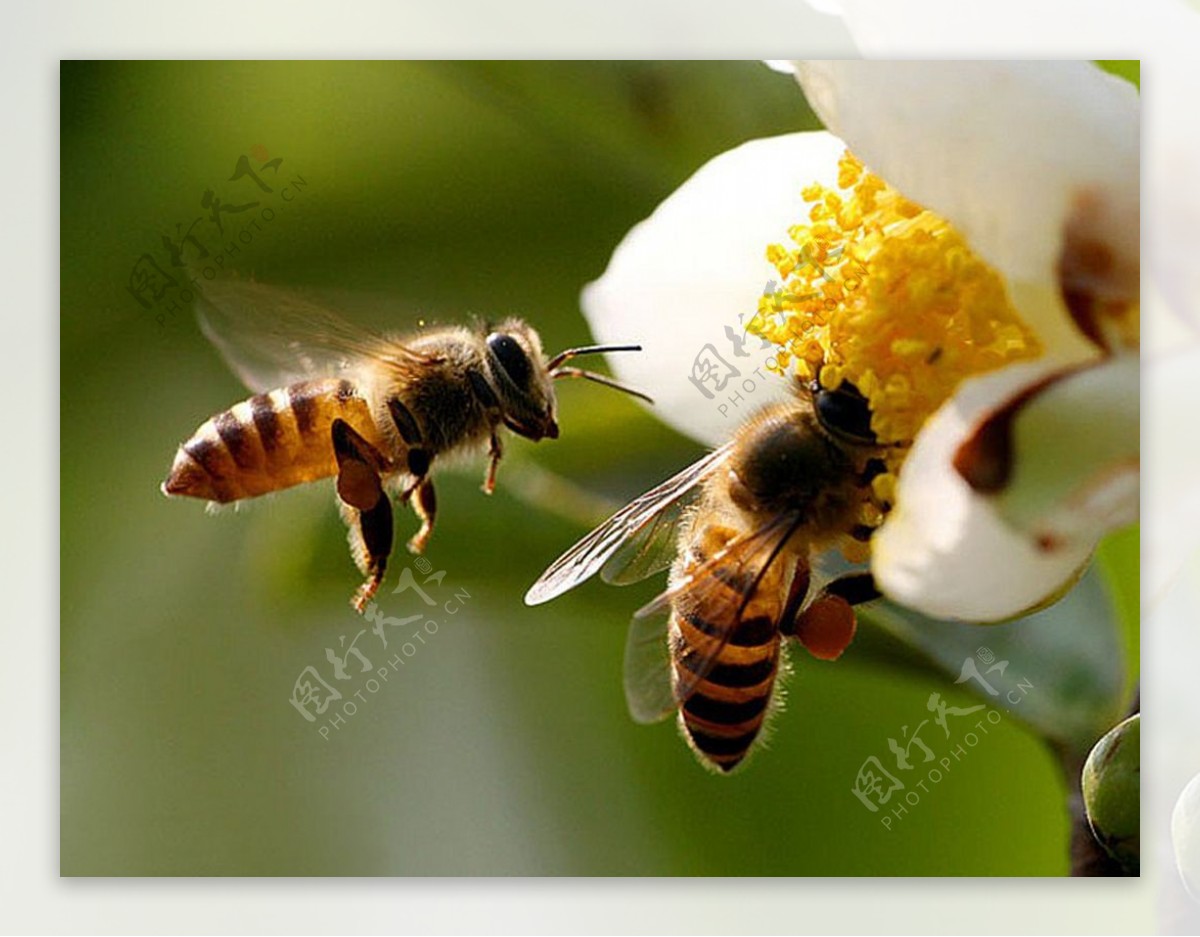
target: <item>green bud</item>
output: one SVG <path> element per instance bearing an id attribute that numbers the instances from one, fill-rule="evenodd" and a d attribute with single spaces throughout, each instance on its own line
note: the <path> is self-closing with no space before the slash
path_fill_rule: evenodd
<path id="1" fill-rule="evenodd" d="M 1140 715 L 1135 714 L 1112 729 L 1099 740 L 1090 752 L 1082 773 L 1082 792 L 1092 834 L 1111 856 L 1129 871 L 1137 873 L 1140 863 Z"/>

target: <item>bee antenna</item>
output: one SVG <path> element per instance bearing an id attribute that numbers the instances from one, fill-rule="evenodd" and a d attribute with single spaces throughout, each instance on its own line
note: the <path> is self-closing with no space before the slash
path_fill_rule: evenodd
<path id="1" fill-rule="evenodd" d="M 551 378 L 556 379 L 567 377 L 572 378 L 582 378 L 620 391 L 643 400 L 652 405 L 654 402 L 652 398 L 645 394 L 616 380 L 604 375 L 574 367 L 563 367 L 559 366 L 549 371 Z M 598 350 L 635 350 L 634 347 L 595 349 Z"/>
<path id="2" fill-rule="evenodd" d="M 628 351 L 642 351 L 642 345 L 593 345 L 564 350 L 552 358 L 547 364 L 548 369 L 552 374 L 562 364 L 574 357 L 602 353 Z"/>

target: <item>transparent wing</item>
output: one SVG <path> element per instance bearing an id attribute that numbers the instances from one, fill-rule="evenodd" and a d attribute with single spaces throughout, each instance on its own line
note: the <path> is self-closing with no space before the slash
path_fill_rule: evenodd
<path id="1" fill-rule="evenodd" d="M 394 340 L 354 324 L 299 293 L 246 280 L 217 280 L 205 283 L 196 303 L 196 312 L 202 331 L 219 351 L 232 371 L 253 391 L 262 392 L 302 380 L 333 376 L 348 370 L 366 356 L 392 360 L 399 366 L 429 363 L 429 357 L 409 349 Z"/>
<path id="2" fill-rule="evenodd" d="M 698 683 L 710 674 L 717 659 L 728 642 L 759 582 L 774 562 L 798 523 L 793 516 L 784 515 L 762 528 L 739 537 L 640 610 L 635 615 L 628 632 L 624 663 L 624 687 L 628 708 L 634 720 L 640 723 L 656 722 L 675 712 L 693 693 Z M 672 609 L 678 602 L 693 610 L 707 625 L 708 640 L 702 646 L 671 648 L 667 627 Z M 673 660 L 680 657 L 679 677 L 674 673 Z"/>
<path id="3" fill-rule="evenodd" d="M 670 566 L 676 556 L 679 528 L 685 519 L 688 508 L 700 486 L 695 486 L 665 507 L 638 531 L 632 533 L 604 564 L 600 571 L 601 578 L 610 584 L 625 585 L 641 581 Z"/>
<path id="4" fill-rule="evenodd" d="M 674 712 L 680 703 L 675 696 L 668 631 L 669 610 L 653 616 L 632 619 L 627 636 L 623 666 L 623 683 L 628 709 L 634 721 L 643 724 L 658 722 Z"/>
<path id="5" fill-rule="evenodd" d="M 727 443 L 691 465 L 667 481 L 636 498 L 583 538 L 551 564 L 527 592 L 525 598 L 526 605 L 536 605 L 549 601 L 589 578 L 601 569 L 627 541 L 648 528 L 664 510 L 682 498 L 725 462 L 732 450 Z M 607 572 L 614 582 L 632 581 L 620 575 L 624 568 L 619 562 Z M 631 546 L 629 557 L 631 562 L 636 560 L 638 548 Z M 652 558 L 649 563 L 660 561 Z"/>

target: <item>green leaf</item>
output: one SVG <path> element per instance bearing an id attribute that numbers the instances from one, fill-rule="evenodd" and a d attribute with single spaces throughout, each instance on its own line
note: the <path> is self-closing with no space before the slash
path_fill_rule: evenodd
<path id="1" fill-rule="evenodd" d="M 965 660 L 987 648 L 996 661 L 1009 660 L 1006 687 L 1014 675 L 1032 685 L 1011 708 L 1003 695 L 988 700 L 1007 709 L 1046 738 L 1083 757 L 1097 738 L 1120 718 L 1125 702 L 1126 672 L 1124 631 L 1102 575 L 1092 567 L 1058 603 L 1037 613 L 1002 625 L 983 625 L 938 621 L 886 602 L 865 611 L 861 616 L 867 628 L 876 628 L 918 650 L 942 670 L 958 678 Z M 987 696 L 975 680 L 968 679 L 965 684 Z"/>
<path id="2" fill-rule="evenodd" d="M 1140 526 L 1134 525 L 1110 535 L 1101 542 L 1096 553 L 1096 565 L 1108 588 L 1117 618 L 1120 624 L 1126 674 L 1123 698 L 1128 702 L 1135 695 L 1140 673 Z"/>
<path id="3" fill-rule="evenodd" d="M 1140 60 L 1097 60 L 1096 64 L 1106 71 L 1127 80 L 1140 90 Z"/>

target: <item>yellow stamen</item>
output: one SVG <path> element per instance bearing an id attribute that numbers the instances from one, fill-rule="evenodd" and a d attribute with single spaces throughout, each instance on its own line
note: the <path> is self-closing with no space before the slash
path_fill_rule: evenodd
<path id="1" fill-rule="evenodd" d="M 784 282 L 776 293 L 762 297 L 748 330 L 779 345 L 777 369 L 784 374 L 789 368 L 804 381 L 816 378 L 829 390 L 848 380 L 866 396 L 872 411 L 872 428 L 881 444 L 888 472 L 875 479 L 863 511 L 863 522 L 878 525 L 894 499 L 896 475 L 918 430 L 965 378 L 1042 354 L 1040 343 L 1013 308 L 1001 276 L 972 251 L 962 236 L 944 219 L 901 196 L 847 151 L 838 163 L 838 192 L 814 183 L 801 192 L 811 207 L 807 224 L 798 224 L 786 232 L 795 246 L 771 245 L 766 254 Z"/>

